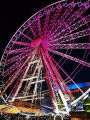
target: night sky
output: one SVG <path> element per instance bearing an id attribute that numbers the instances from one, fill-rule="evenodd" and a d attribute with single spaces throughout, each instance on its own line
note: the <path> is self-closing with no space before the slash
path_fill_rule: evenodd
<path id="1" fill-rule="evenodd" d="M 24 1 L 22 0 L 21 4 L 16 1 L 11 0 L 13 1 L 11 3 L 11 1 L 7 3 L 6 4 L 6 0 L 5 3 L 0 3 L 0 59 L 2 55 L 4 51 L 4 50 L 10 39 L 16 31 L 28 18 L 41 9 L 46 6 L 56 1 L 59 1 L 57 0 L 29 0 L 29 2 L 26 1 L 22 2 Z M 77 80 L 79 76 L 79 78 L 81 81 L 79 82 L 84 81 L 90 81 L 89 79 L 90 77 L 90 68 L 84 68 L 86 69 L 82 69 L 80 73 L 77 76 Z M 80 78 L 80 76 L 81 76 L 83 77 Z"/>

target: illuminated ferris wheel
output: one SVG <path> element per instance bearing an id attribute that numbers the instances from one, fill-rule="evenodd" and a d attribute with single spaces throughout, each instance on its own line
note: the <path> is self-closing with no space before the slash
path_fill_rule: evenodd
<path id="1" fill-rule="evenodd" d="M 29 102 L 34 105 L 39 105 L 47 108 L 51 108 L 50 107 L 41 103 L 44 101 L 44 94 L 48 91 L 52 105 L 52 110 L 54 113 L 58 113 L 62 112 L 69 113 L 70 109 L 67 104 L 74 106 L 76 103 L 78 101 L 85 98 L 90 90 L 84 91 L 76 84 L 75 77 L 78 75 L 82 68 L 86 68 L 90 69 L 90 11 L 89 13 L 90 7 L 89 2 L 83 3 L 82 2 L 76 3 L 71 2 L 69 3 L 64 0 L 57 2 L 50 5 L 41 10 L 29 18 L 16 32 L 10 40 L 5 50 L 1 59 L 1 74 L 2 78 L 1 82 L 0 95 L 4 102 L 5 103 L 12 103 L 19 102 L 19 104 L 23 102 Z M 80 96 L 76 99 L 70 90 L 68 86 L 73 83 L 80 92 Z"/>

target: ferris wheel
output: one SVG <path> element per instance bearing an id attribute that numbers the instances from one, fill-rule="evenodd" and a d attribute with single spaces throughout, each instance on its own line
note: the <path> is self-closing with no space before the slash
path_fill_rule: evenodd
<path id="1" fill-rule="evenodd" d="M 90 11 L 90 6 L 88 0 L 86 3 L 78 2 L 80 3 L 69 2 L 65 0 L 61 0 L 46 7 L 36 13 L 27 20 L 16 32 L 10 40 L 5 50 L 1 59 L 1 67 L 0 69 L 2 80 L 1 79 L 0 95 L 4 102 L 5 103 L 15 103 L 16 101 L 23 102 L 29 102 L 36 105 L 38 104 L 42 106 L 42 102 L 44 99 L 44 94 L 48 91 L 52 105 L 52 110 L 56 113 L 64 112 L 69 113 L 70 109 L 69 110 L 68 104 L 75 106 L 76 102 L 86 97 L 90 89 L 83 91 L 77 84 L 76 76 L 77 76 L 83 67 L 83 69 L 88 68 L 90 71 Z M 74 84 L 79 91 L 81 95 L 76 98 L 67 85 Z M 45 107 L 49 108 L 51 107 L 43 105 Z"/>

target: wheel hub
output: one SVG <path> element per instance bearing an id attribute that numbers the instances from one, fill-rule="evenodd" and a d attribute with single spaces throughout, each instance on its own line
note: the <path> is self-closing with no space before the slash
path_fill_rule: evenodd
<path id="1" fill-rule="evenodd" d="M 33 47 L 34 48 L 39 46 L 42 42 L 42 38 L 38 38 L 34 40 L 31 42 L 31 47 Z"/>

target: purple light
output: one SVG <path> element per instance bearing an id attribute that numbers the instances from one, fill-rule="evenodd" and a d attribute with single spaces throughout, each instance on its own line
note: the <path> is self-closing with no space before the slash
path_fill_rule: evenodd
<path id="1" fill-rule="evenodd" d="M 82 4 L 82 2 L 79 2 L 78 4 L 79 8 Z"/>
<path id="2" fill-rule="evenodd" d="M 66 3 L 65 2 L 64 7 L 67 7 L 69 5 Z"/>

